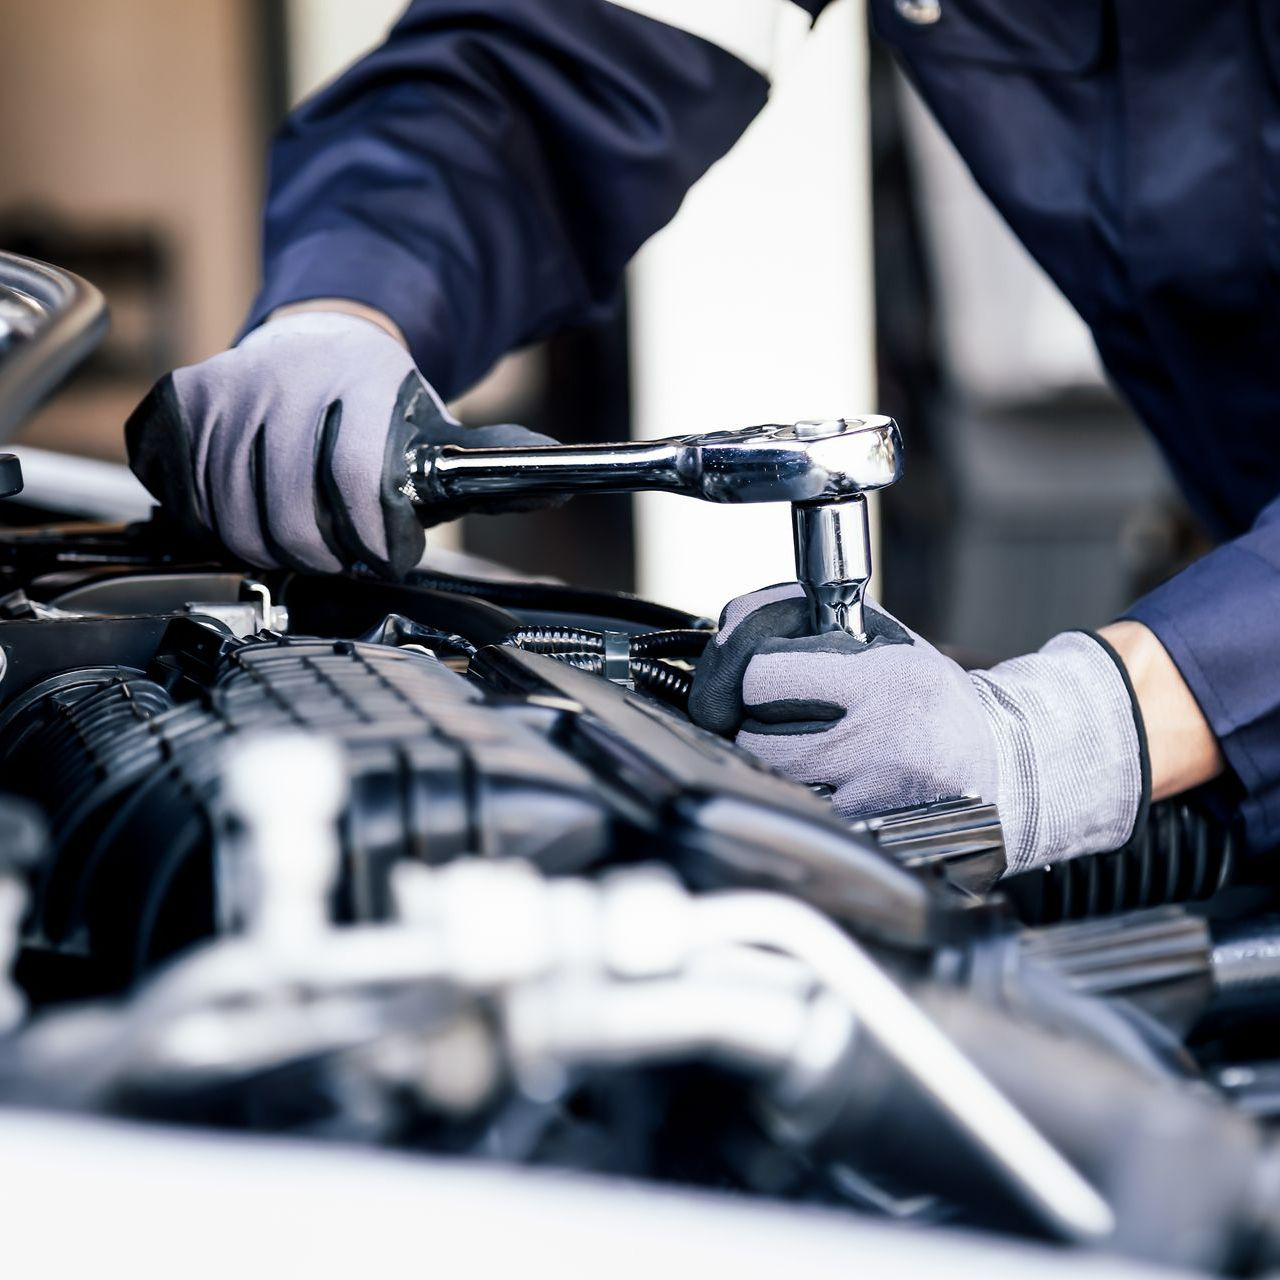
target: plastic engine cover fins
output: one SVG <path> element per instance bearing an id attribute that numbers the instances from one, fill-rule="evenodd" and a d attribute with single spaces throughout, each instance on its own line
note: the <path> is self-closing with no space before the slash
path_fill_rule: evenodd
<path id="1" fill-rule="evenodd" d="M 53 844 L 31 919 L 32 964 L 48 970 L 27 980 L 48 997 L 79 992 L 90 968 L 96 989 L 121 987 L 154 962 L 235 919 L 235 906 L 214 867 L 212 835 L 218 807 L 220 743 L 230 735 L 292 727 L 323 733 L 343 743 L 351 773 L 351 792 L 342 823 L 345 868 L 337 905 L 343 919 L 380 918 L 387 910 L 387 870 L 401 857 L 440 863 L 464 853 L 532 858 L 553 871 L 578 870 L 606 851 L 609 817 L 587 772 L 520 719 L 520 708 L 486 705 L 479 690 L 427 653 L 348 641 L 261 639 L 244 643 L 228 642 L 204 681 L 166 679 L 176 693 L 123 668 L 100 668 L 66 673 L 33 689 L 12 709 L 0 734 L 9 790 L 33 798 L 48 814 Z M 165 680 L 163 662 L 148 673 Z"/>

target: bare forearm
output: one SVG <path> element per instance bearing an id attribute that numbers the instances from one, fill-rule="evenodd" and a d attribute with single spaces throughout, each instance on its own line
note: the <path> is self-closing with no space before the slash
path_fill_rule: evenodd
<path id="1" fill-rule="evenodd" d="M 1121 621 L 1102 628 L 1100 633 L 1118 653 L 1129 675 L 1145 725 L 1150 758 L 1153 800 L 1159 800 L 1185 791 L 1219 776 L 1224 766 L 1221 751 L 1205 717 L 1171 657 L 1152 631 L 1136 621 Z"/>

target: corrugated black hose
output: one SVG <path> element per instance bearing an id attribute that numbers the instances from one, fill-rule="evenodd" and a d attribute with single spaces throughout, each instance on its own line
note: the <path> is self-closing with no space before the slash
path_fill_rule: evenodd
<path id="1" fill-rule="evenodd" d="M 692 672 L 664 660 L 671 658 L 693 661 L 699 656 L 714 633 L 703 629 L 679 628 L 629 636 L 629 675 L 637 688 L 682 710 L 686 708 L 692 681 Z M 583 670 L 603 675 L 605 671 L 605 633 L 588 629 L 553 626 L 532 626 L 517 630 L 508 637 L 507 643 L 526 651 L 544 654 Z"/>

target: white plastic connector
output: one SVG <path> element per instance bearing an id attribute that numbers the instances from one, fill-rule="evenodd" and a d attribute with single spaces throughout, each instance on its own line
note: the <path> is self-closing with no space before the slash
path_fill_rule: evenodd
<path id="1" fill-rule="evenodd" d="M 12 966 L 18 952 L 21 921 L 26 909 L 28 897 L 25 886 L 18 876 L 0 876 L 0 1035 L 21 1024 L 27 1008 L 26 998 L 12 976 Z"/>
<path id="2" fill-rule="evenodd" d="M 283 947 L 310 943 L 329 926 L 329 895 L 337 878 L 341 853 L 336 824 L 349 793 L 346 767 L 339 744 L 330 739 L 283 731 L 232 742 L 226 750 L 223 767 L 223 804 L 236 829 L 235 843 L 253 887 L 247 906 L 248 926 L 257 936 Z"/>
<path id="3" fill-rule="evenodd" d="M 617 873 L 604 881 L 602 934 L 605 964 L 609 971 L 623 978 L 654 977 L 674 973 L 685 965 L 694 937 L 694 900 L 671 873 L 657 867 L 647 867 Z"/>

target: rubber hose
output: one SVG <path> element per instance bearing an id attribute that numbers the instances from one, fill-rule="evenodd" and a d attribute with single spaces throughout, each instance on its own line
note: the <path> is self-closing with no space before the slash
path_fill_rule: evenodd
<path id="1" fill-rule="evenodd" d="M 686 658 L 701 656 L 714 633 L 704 630 L 684 628 L 652 632 L 634 637 L 631 644 L 632 656 L 637 658 L 681 657 Z"/>
<path id="2" fill-rule="evenodd" d="M 1238 834 L 1235 827 L 1183 802 L 1167 801 L 1153 806 L 1144 831 L 1120 850 L 1080 857 L 1004 879 L 1000 887 L 1012 901 L 1018 916 L 1025 924 L 1046 924 L 1111 915 L 1125 911 L 1202 900 L 1236 881 L 1238 872 Z"/>

